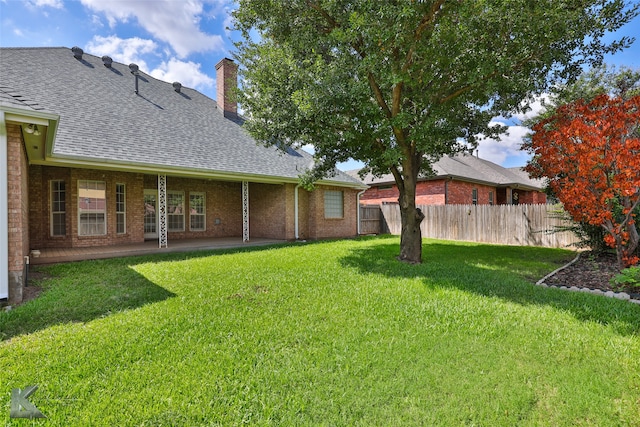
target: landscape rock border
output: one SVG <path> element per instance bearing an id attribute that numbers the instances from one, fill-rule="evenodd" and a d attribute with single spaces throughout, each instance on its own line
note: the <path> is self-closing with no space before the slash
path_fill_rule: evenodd
<path id="1" fill-rule="evenodd" d="M 562 286 L 548 285 L 544 282 L 549 278 L 573 264 L 580 259 L 581 254 L 579 251 L 577 255 L 572 261 L 548 274 L 536 282 L 535 285 L 547 288 L 553 288 L 575 292 L 583 292 L 628 301 L 632 303 L 640 305 L 640 300 L 631 298 L 629 294 L 625 292 L 601 291 L 603 290 L 583 287 L 571 286 L 572 287 Z"/>

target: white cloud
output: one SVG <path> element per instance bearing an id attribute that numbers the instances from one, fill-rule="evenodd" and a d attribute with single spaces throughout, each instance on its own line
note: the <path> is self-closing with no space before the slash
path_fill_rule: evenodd
<path id="1" fill-rule="evenodd" d="M 30 0 L 29 2 L 32 6 L 39 7 L 44 7 L 46 6 L 51 7 L 57 9 L 63 9 L 63 4 L 62 0 Z"/>
<path id="2" fill-rule="evenodd" d="M 208 34 L 201 31 L 199 25 L 203 9 L 203 1 L 195 0 L 187 0 L 183 1 L 167 0 L 144 1 L 136 0 L 109 1 L 99 0 L 81 0 L 84 5 L 95 11 L 104 13 L 112 29 L 119 21 L 126 22 L 131 18 L 136 18 L 140 25 L 158 39 L 169 43 L 181 59 L 193 52 L 224 51 L 224 43 L 221 36 Z"/>
<path id="3" fill-rule="evenodd" d="M 85 50 L 89 53 L 99 56 L 106 55 L 111 56 L 114 61 L 126 64 L 135 63 L 139 66 L 141 71 L 148 72 L 149 68 L 141 55 L 148 54 L 154 54 L 158 48 L 157 44 L 154 41 L 142 39 L 137 37 L 128 39 L 122 39 L 116 36 L 111 36 L 105 37 L 99 36 L 96 36 L 86 45 Z"/>
<path id="4" fill-rule="evenodd" d="M 160 56 L 159 47 L 154 41 L 138 38 L 122 39 L 116 36 L 103 37 L 95 35 L 85 48 L 90 53 L 97 56 L 108 55 L 115 61 L 126 64 L 135 63 L 139 66 L 140 70 L 158 79 L 169 82 L 178 81 L 187 87 L 198 89 L 214 87 L 214 79 L 202 72 L 200 64 L 191 61 L 187 62 L 173 58 L 163 62 L 155 69 L 150 69 L 143 56 L 147 55 Z"/>
<path id="5" fill-rule="evenodd" d="M 99 16 L 95 14 L 94 13 L 91 17 L 91 22 L 97 27 L 102 27 L 104 26 Z"/>
<path id="6" fill-rule="evenodd" d="M 546 109 L 543 105 L 543 102 L 550 102 L 550 96 L 548 93 L 544 93 L 533 100 L 530 105 L 531 110 L 525 113 L 517 113 L 512 116 L 520 121 L 534 117 Z"/>
<path id="7" fill-rule="evenodd" d="M 158 79 L 169 82 L 179 81 L 184 86 L 198 89 L 204 87 L 212 87 L 215 81 L 206 74 L 202 73 L 200 69 L 201 65 L 190 61 L 186 62 L 173 58 L 166 62 L 162 62 L 159 67 L 151 71 L 149 74 Z"/>
<path id="8" fill-rule="evenodd" d="M 503 164 L 507 158 L 522 158 L 522 165 L 528 160 L 529 155 L 520 149 L 525 135 L 530 132 L 529 128 L 518 125 L 508 127 L 508 133 L 501 136 L 500 139 L 491 139 L 487 138 L 480 141 L 478 145 L 478 155 L 482 158 L 498 164 Z"/>

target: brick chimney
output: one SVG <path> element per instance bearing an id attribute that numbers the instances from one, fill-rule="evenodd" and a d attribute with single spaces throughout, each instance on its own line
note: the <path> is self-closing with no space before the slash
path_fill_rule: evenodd
<path id="1" fill-rule="evenodd" d="M 227 118 L 233 119 L 237 118 L 237 105 L 235 91 L 237 87 L 237 74 L 238 66 L 230 58 L 224 58 L 216 64 L 217 96 L 216 94 L 218 108 L 221 113 Z"/>

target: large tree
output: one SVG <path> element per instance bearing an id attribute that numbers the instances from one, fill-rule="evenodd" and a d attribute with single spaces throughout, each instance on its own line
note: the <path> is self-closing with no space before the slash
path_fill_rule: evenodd
<path id="1" fill-rule="evenodd" d="M 607 31 L 614 31 L 637 14 L 639 7 L 626 5 L 624 0 L 399 0 L 395 1 L 295 0 L 239 0 L 239 8 L 234 12 L 235 26 L 244 34 L 244 41 L 237 44 L 243 84 L 241 101 L 248 120 L 246 127 L 259 142 L 284 147 L 313 143 L 316 162 L 305 178 L 308 184 L 332 171 L 336 163 L 351 158 L 364 162 L 366 170 L 378 175 L 391 172 L 398 186 L 402 226 L 399 260 L 421 263 L 422 255 L 420 224 L 424 217 L 415 204 L 416 184 L 419 176 L 430 173 L 432 164 L 444 155 L 473 149 L 480 136 L 495 137 L 504 128 L 488 126 L 493 117 L 527 109 L 532 96 L 559 82 L 574 79 L 585 64 L 599 64 L 603 54 L 616 51 L 630 44 L 631 40 L 624 38 L 608 44 L 602 40 Z"/>
<path id="2" fill-rule="evenodd" d="M 605 242 L 615 248 L 620 268 L 636 264 L 639 260 L 635 253 L 640 243 L 640 238 L 635 222 L 640 201 L 640 95 L 627 99 L 601 94 L 588 102 L 583 99 L 558 107 L 552 116 L 541 121 L 533 127 L 534 133 L 528 146 L 529 151 L 534 154 L 534 160 L 526 167 L 536 177 L 548 177 L 553 190 L 573 219 L 601 227 L 606 231 Z"/>
<path id="3" fill-rule="evenodd" d="M 547 122 L 546 132 L 550 123 L 558 121 L 561 108 L 565 115 L 563 122 L 570 120 L 566 113 L 572 110 L 567 106 L 579 104 L 591 104 L 597 96 L 607 95 L 613 99 L 629 100 L 640 94 L 640 70 L 626 67 L 612 67 L 604 64 L 582 73 L 575 82 L 555 87 L 549 97 L 543 102 L 544 108 L 540 113 L 524 121 L 525 126 L 532 128 L 544 121 Z M 634 224 L 624 222 L 634 218 L 622 216 L 622 206 L 629 205 L 630 199 L 600 199 L 593 193 L 591 201 L 585 204 L 582 194 L 579 203 L 574 196 L 567 200 L 567 205 L 574 205 L 573 214 L 567 212 L 568 218 L 575 222 L 569 229 L 576 233 L 583 240 L 580 244 L 596 251 L 604 251 L 611 243 L 623 257 L 633 244 L 633 234 L 640 234 L 640 224 L 635 220 L 635 231 L 630 229 L 632 245 L 623 244 L 622 233 L 617 240 L 614 235 L 621 233 Z M 576 167 L 579 162 L 559 157 L 555 167 L 548 164 L 549 159 L 542 159 L 541 155 L 543 151 L 549 153 L 553 150 L 558 157 L 564 150 L 542 135 L 538 135 L 536 144 L 533 143 L 532 133 L 524 138 L 523 148 L 533 155 L 527 168 L 532 176 L 547 179 L 550 184 L 547 189 L 554 198 L 559 198 L 554 187 L 566 187 L 567 183 L 560 184 L 561 180 L 575 179 L 580 171 Z M 628 151 L 620 158 L 630 158 L 628 162 L 620 164 L 613 162 L 601 164 L 603 168 L 608 168 L 607 174 L 619 175 L 622 169 L 631 168 L 630 173 L 637 165 L 632 164 L 635 156 L 628 156 L 629 147 L 619 146 L 619 142 L 599 144 L 595 146 L 587 146 L 593 141 L 593 136 L 602 131 L 597 129 L 583 146 L 583 157 L 579 158 L 581 162 L 594 160 L 600 150 L 606 146 L 608 151 L 599 155 L 613 155 L 613 150 L 623 150 Z M 603 184 L 612 186 L 607 190 L 620 195 L 620 176 L 606 182 L 597 180 L 599 175 L 590 170 L 587 176 L 582 178 L 583 185 L 587 180 L 594 179 L 594 185 L 583 187 L 583 191 L 600 192 L 604 191 Z M 607 214 L 611 222 L 605 223 L 595 220 L 595 212 L 602 209 L 611 209 Z M 588 207 L 583 213 L 579 210 L 580 203 Z M 636 214 L 640 214 L 640 207 L 635 207 Z M 587 120 L 587 116 L 573 118 Z M 633 255 L 627 254 L 627 259 L 632 260 Z M 598 107 L 597 111 L 602 111 L 603 107 Z M 584 162 L 581 168 L 584 172 L 585 166 Z M 615 120 L 621 117 L 612 115 Z M 605 242 L 606 235 L 609 242 Z"/>

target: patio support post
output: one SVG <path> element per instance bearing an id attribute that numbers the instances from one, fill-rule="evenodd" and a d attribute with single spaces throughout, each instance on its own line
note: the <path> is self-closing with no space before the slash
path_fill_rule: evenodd
<path id="1" fill-rule="evenodd" d="M 242 181 L 242 202 L 243 224 L 243 242 L 249 242 L 249 185 L 248 181 Z"/>
<path id="2" fill-rule="evenodd" d="M 168 247 L 167 232 L 167 212 L 166 201 L 167 197 L 166 182 L 166 175 L 158 175 L 158 203 L 159 225 L 159 248 Z"/>

